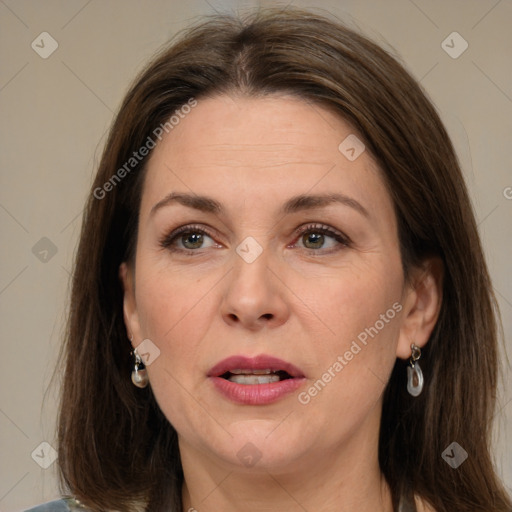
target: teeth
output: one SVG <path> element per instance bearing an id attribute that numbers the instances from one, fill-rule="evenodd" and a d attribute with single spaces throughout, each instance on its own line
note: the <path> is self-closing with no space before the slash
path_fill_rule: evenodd
<path id="1" fill-rule="evenodd" d="M 265 375 L 252 373 L 254 374 L 238 374 L 230 375 L 228 380 L 240 384 L 249 385 L 262 384 L 266 384 L 280 381 L 279 375 L 273 374 L 269 374 Z M 235 373 L 232 370 L 231 373 Z"/>
<path id="2" fill-rule="evenodd" d="M 233 369 L 229 371 L 231 372 L 230 373 L 238 375 L 244 374 L 249 375 L 265 375 L 273 373 L 272 370 L 268 369 L 256 370 L 247 370 L 237 369 Z"/>

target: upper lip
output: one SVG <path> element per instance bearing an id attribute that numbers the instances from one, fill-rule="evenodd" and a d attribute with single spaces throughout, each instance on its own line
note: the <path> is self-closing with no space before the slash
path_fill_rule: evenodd
<path id="1" fill-rule="evenodd" d="M 254 357 L 249 357 L 241 355 L 232 356 L 222 360 L 213 366 L 208 373 L 208 377 L 217 377 L 236 369 L 245 370 L 263 370 L 268 369 L 273 372 L 284 371 L 294 378 L 299 378 L 304 377 L 303 372 L 297 367 L 290 363 L 269 355 L 262 354 Z"/>

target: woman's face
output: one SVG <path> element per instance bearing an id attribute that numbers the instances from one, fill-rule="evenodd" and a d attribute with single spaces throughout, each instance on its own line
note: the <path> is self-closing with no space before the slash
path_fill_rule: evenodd
<path id="1" fill-rule="evenodd" d="M 324 460 L 354 442 L 376 445 L 382 393 L 398 354 L 412 341 L 403 337 L 408 289 L 404 284 L 393 204 L 375 163 L 347 123 L 323 107 L 295 98 L 275 95 L 259 98 L 221 96 L 201 100 L 158 144 L 149 160 L 141 202 L 135 268 L 120 267 L 125 287 L 125 319 L 135 347 L 144 340 L 142 359 L 148 358 L 150 385 L 161 409 L 178 432 L 182 457 L 195 453 L 231 468 L 255 465 L 277 471 L 305 461 Z"/>

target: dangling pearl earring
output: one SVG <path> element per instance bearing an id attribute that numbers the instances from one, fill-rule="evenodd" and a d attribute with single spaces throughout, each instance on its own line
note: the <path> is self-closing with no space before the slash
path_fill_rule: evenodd
<path id="1" fill-rule="evenodd" d="M 139 388 L 145 388 L 148 384 L 149 380 L 147 371 L 136 349 L 134 349 L 133 354 L 135 358 L 135 362 L 132 373 L 132 382 Z"/>
<path id="2" fill-rule="evenodd" d="M 409 360 L 409 365 L 407 368 L 407 390 L 412 396 L 417 397 L 422 392 L 424 380 L 422 371 L 417 360 L 419 360 L 421 356 L 421 352 L 420 348 L 413 343 L 411 347 L 412 354 Z"/>
<path id="3" fill-rule="evenodd" d="M 140 388 L 144 388 L 148 385 L 149 381 L 148 375 L 144 365 L 141 358 L 136 349 L 134 349 L 132 353 L 134 356 L 135 360 L 134 364 L 134 368 L 131 374 L 132 383 L 136 386 Z"/>

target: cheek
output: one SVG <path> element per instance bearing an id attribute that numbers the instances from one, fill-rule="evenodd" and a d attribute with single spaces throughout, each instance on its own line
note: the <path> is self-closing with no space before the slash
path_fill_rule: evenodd
<path id="1" fill-rule="evenodd" d="M 313 310 L 318 311 L 318 315 L 325 327 L 324 332 L 313 352 L 315 360 L 312 384 L 320 380 L 316 387 L 321 391 L 311 390 L 318 406 L 330 407 L 330 402 L 335 409 L 343 403 L 343 408 L 352 407 L 362 410 L 375 403 L 383 390 L 388 379 L 396 358 L 396 349 L 401 323 L 401 312 L 403 308 L 400 302 L 402 286 L 400 262 L 397 258 L 397 263 L 392 265 L 390 260 L 387 265 L 375 265 L 348 270 L 342 274 L 329 280 L 329 285 L 316 289 L 310 288 L 310 301 L 314 303 Z"/>
<path id="2" fill-rule="evenodd" d="M 186 323 L 201 310 L 209 291 L 215 283 L 214 276 L 202 275 L 198 278 L 198 272 L 190 268 L 173 268 L 169 263 L 167 258 L 159 253 L 155 256 L 142 253 L 137 265 L 136 274 L 136 299 L 141 325 L 145 332 L 159 338 L 174 331 L 182 323 Z"/>
<path id="3" fill-rule="evenodd" d="M 397 334 L 399 325 L 397 310 L 402 308 L 392 305 L 401 301 L 401 269 L 400 264 L 392 265 L 390 260 L 387 264 L 379 264 L 353 266 L 339 271 L 335 274 L 327 275 L 313 284 L 310 280 L 304 280 L 297 293 L 317 316 L 325 328 L 326 341 L 336 349 L 356 338 L 361 332 L 364 339 L 365 330 L 377 324 L 379 331 L 384 330 Z"/>
<path id="4" fill-rule="evenodd" d="M 199 279 L 178 273 L 150 272 L 141 271 L 139 275 L 140 279 L 136 287 L 136 297 L 142 336 L 150 339 L 158 346 L 165 358 L 166 362 L 173 371 L 179 359 L 181 368 L 196 353 L 199 340 L 203 339 L 211 320 L 212 302 L 212 296 L 209 292 L 214 284 L 212 279 Z"/>
<path id="5" fill-rule="evenodd" d="M 367 297 L 363 304 L 356 302 L 356 295 L 344 294 L 341 306 L 332 307 L 331 326 L 336 335 L 328 334 L 314 351 L 314 363 L 307 386 L 298 397 L 300 412 L 310 419 L 306 428 L 307 434 L 313 437 L 320 431 L 325 435 L 325 443 L 335 442 L 340 438 L 349 438 L 357 433 L 358 428 L 379 404 L 396 359 L 396 346 L 400 327 L 402 306 L 396 299 L 400 295 L 384 293 L 375 293 Z"/>
<path id="6" fill-rule="evenodd" d="M 202 353 L 206 350 L 201 341 L 208 339 L 208 329 L 213 319 L 212 314 L 214 310 L 212 295 L 208 294 L 214 283 L 181 276 L 158 273 L 152 275 L 140 272 L 141 281 L 137 291 L 137 301 L 141 325 L 141 336 L 151 339 L 159 349 L 160 354 L 153 364 L 147 367 L 151 387 L 159 406 L 169 421 L 180 433 L 187 432 L 194 437 L 201 428 L 202 423 L 197 419 L 203 417 L 205 410 L 201 403 L 200 375 L 203 370 L 200 365 Z"/>

